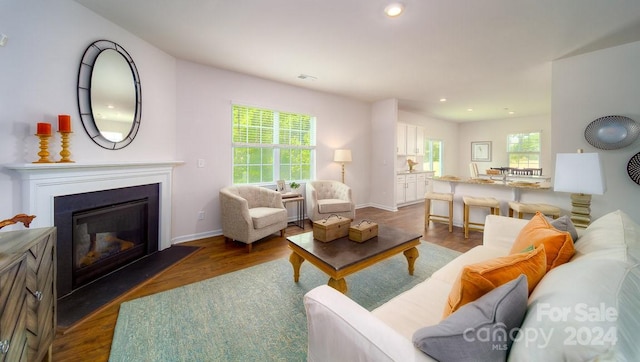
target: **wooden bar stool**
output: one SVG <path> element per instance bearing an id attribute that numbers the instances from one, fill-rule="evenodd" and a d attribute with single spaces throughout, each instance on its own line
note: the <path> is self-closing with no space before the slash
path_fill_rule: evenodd
<path id="1" fill-rule="evenodd" d="M 463 196 L 464 208 L 464 218 L 463 216 L 465 238 L 468 238 L 469 229 L 471 228 L 475 230 L 483 230 L 484 223 L 470 222 L 469 217 L 469 213 L 470 207 L 485 207 L 490 208 L 491 214 L 496 215 L 500 215 L 500 204 L 498 200 L 494 198 L 477 197 Z M 482 228 L 478 227 L 482 225 Z"/>
<path id="2" fill-rule="evenodd" d="M 518 213 L 518 218 L 522 219 L 524 214 L 534 214 L 538 211 L 547 216 L 551 216 L 553 219 L 557 219 L 560 215 L 561 209 L 558 207 L 552 205 L 535 203 L 524 203 L 512 201 L 508 203 L 509 205 L 509 217 L 514 217 L 514 211 Z"/>
<path id="3" fill-rule="evenodd" d="M 453 232 L 453 193 L 443 193 L 429 192 L 425 194 L 425 229 L 427 229 L 429 225 L 429 221 L 448 223 L 449 227 L 449 232 Z M 449 216 L 439 215 L 431 213 L 431 200 L 436 201 L 444 201 L 448 202 L 449 206 Z"/>

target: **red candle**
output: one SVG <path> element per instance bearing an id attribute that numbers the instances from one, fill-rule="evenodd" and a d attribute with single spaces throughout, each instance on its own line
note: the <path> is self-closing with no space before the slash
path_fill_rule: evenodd
<path id="1" fill-rule="evenodd" d="M 49 123 L 37 123 L 37 134 L 40 135 L 51 135 L 51 124 Z"/>
<path id="2" fill-rule="evenodd" d="M 71 120 L 70 115 L 59 115 L 58 118 L 58 131 L 61 132 L 71 132 Z"/>

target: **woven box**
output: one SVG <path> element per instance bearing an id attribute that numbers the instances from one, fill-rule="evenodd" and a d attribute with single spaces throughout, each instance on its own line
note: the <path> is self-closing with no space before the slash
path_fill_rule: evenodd
<path id="1" fill-rule="evenodd" d="M 367 220 L 363 220 L 358 223 L 353 225 L 349 229 L 349 239 L 358 242 L 363 242 L 377 236 L 378 234 L 378 224 Z"/>
<path id="2" fill-rule="evenodd" d="M 327 218 L 313 222 L 313 238 L 324 242 L 328 242 L 348 235 L 351 219 L 336 215 L 332 215 Z"/>

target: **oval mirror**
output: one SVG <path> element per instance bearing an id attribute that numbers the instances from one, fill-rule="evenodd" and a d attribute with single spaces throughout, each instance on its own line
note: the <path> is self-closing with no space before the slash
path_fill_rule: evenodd
<path id="1" fill-rule="evenodd" d="M 141 116 L 141 87 L 138 73 L 135 64 L 129 54 L 115 42 L 104 40 L 100 40 L 93 43 L 88 47 L 83 55 L 78 75 L 78 103 L 80 115 L 84 129 L 93 141 L 101 147 L 114 150 L 123 148 L 130 144 L 138 132 Z"/>

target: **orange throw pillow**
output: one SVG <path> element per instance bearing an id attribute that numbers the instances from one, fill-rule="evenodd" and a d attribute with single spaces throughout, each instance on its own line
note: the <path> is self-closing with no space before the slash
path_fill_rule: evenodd
<path id="1" fill-rule="evenodd" d="M 510 254 L 517 253 L 531 245 L 535 247 L 544 244 L 547 257 L 547 271 L 567 262 L 571 259 L 575 252 L 573 241 L 569 233 L 560 231 L 554 228 L 539 211 L 535 215 L 520 232 L 513 244 Z"/>
<path id="2" fill-rule="evenodd" d="M 474 301 L 496 288 L 516 278 L 522 274 L 526 275 L 528 283 L 528 289 L 529 295 L 546 273 L 546 254 L 543 244 L 532 251 L 500 257 L 480 263 L 465 266 L 452 288 L 445 306 L 444 317 L 446 317 L 464 305 Z"/>

